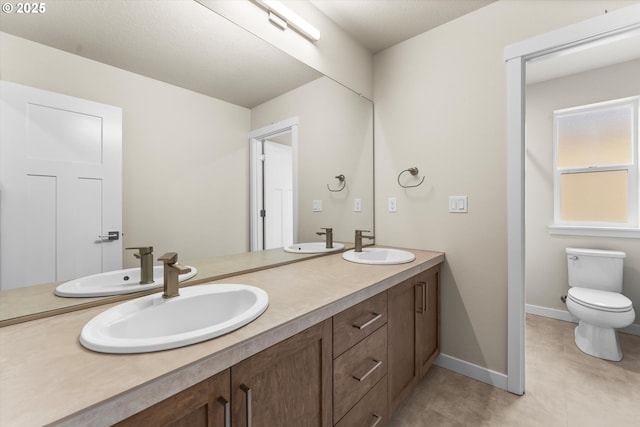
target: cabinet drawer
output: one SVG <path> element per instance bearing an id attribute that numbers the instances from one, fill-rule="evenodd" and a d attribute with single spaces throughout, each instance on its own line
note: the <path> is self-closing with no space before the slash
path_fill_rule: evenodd
<path id="1" fill-rule="evenodd" d="M 385 291 L 360 303 L 334 316 L 333 333 L 333 346 L 334 358 L 340 355 L 345 351 L 372 333 L 387 322 L 387 296 Z"/>
<path id="2" fill-rule="evenodd" d="M 387 378 L 386 375 L 355 405 L 336 425 L 336 427 L 351 427 L 355 426 L 370 427 L 381 427 L 388 421 L 387 400 Z"/>
<path id="3" fill-rule="evenodd" d="M 334 423 L 341 419 L 387 372 L 387 328 L 385 324 L 359 343 L 334 360 L 334 391 L 333 395 L 334 409 Z"/>

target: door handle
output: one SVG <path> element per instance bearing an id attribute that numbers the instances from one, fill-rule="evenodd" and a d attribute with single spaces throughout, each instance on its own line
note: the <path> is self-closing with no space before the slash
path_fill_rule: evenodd
<path id="1" fill-rule="evenodd" d="M 120 232 L 118 231 L 109 231 L 107 235 L 99 235 L 98 238 L 104 241 L 112 241 L 119 240 L 120 234 Z"/>

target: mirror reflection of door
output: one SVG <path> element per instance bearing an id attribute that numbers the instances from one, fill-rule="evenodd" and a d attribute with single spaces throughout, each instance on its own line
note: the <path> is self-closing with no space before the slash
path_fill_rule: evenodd
<path id="1" fill-rule="evenodd" d="M 1 183 L 0 224 L 0 289 L 5 290 L 34 284 L 61 281 L 122 268 L 122 239 L 108 238 L 109 232 L 120 232 L 122 223 L 122 187 L 121 183 L 122 153 L 122 112 L 120 108 L 3 81 L 1 90 L 0 139 L 0 179 Z"/>
<path id="2" fill-rule="evenodd" d="M 277 124 L 251 132 L 251 184 L 251 251 L 278 248 L 290 245 L 294 242 L 297 234 L 295 228 L 296 220 L 295 195 L 295 152 L 297 133 L 297 125 L 283 125 Z"/>

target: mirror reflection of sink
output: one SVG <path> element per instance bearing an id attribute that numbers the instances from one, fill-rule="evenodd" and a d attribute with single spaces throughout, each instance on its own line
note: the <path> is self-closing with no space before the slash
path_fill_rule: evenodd
<path id="1" fill-rule="evenodd" d="M 316 253 L 327 253 L 339 251 L 344 249 L 344 244 L 338 243 L 333 243 L 333 248 L 326 248 L 326 242 L 309 242 L 307 243 L 299 243 L 288 246 L 283 248 L 285 252 L 311 254 Z"/>
<path id="2" fill-rule="evenodd" d="M 119 295 L 134 293 L 163 287 L 164 282 L 163 265 L 153 267 L 154 283 L 148 284 L 139 284 L 141 272 L 140 268 L 133 268 L 108 272 L 84 277 L 66 282 L 58 286 L 55 291 L 55 295 L 63 297 L 79 298 L 88 297 L 97 297 Z M 191 266 L 191 272 L 179 276 L 180 283 L 193 277 L 197 274 L 197 269 Z"/>
<path id="3" fill-rule="evenodd" d="M 237 284 L 212 284 L 192 286 L 180 289 L 180 296 L 165 299 L 161 292 L 125 302 L 109 309 L 96 316 L 85 325 L 81 332 L 80 341 L 83 346 L 91 350 L 106 353 L 142 353 L 176 348 L 204 341 L 231 332 L 253 321 L 265 311 L 268 305 L 268 296 L 265 291 L 253 286 Z"/>
<path id="4" fill-rule="evenodd" d="M 355 252 L 353 249 L 343 253 L 343 259 L 351 262 L 365 264 L 373 264 L 384 265 L 408 263 L 416 259 L 413 253 L 403 250 L 388 248 L 363 248 L 362 252 Z"/>

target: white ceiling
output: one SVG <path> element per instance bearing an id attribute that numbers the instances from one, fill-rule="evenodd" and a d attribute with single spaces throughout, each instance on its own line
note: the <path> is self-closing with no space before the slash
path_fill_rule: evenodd
<path id="1" fill-rule="evenodd" d="M 134 0 L 46 0 L 47 12 L 40 15 L 0 14 L 0 30 L 30 40 L 152 78 L 182 87 L 242 106 L 250 108 L 316 78 L 321 74 L 217 14 L 195 1 L 173 0 L 146 1 Z"/>
<path id="2" fill-rule="evenodd" d="M 316 7 L 373 53 L 377 52 L 455 19 L 494 2 L 496 0 L 308 0 Z"/>
<path id="3" fill-rule="evenodd" d="M 270 45 L 195 1 L 149 0 L 47 0 L 47 12 L 39 16 L 0 13 L 0 30 L 94 60 L 250 108 L 316 78 L 321 74 Z M 494 0 L 308 0 L 357 39 L 372 52 L 377 52 L 489 4 Z M 574 55 L 563 55 L 551 60 L 532 63 L 528 70 L 535 79 L 547 79 L 555 76 L 548 70 L 561 68 L 567 74 L 595 67 L 588 52 L 593 51 L 601 66 L 640 57 L 640 36 L 625 42 L 625 49 L 616 49 L 610 44 Z M 606 64 L 602 63 L 606 55 L 611 57 Z"/>

